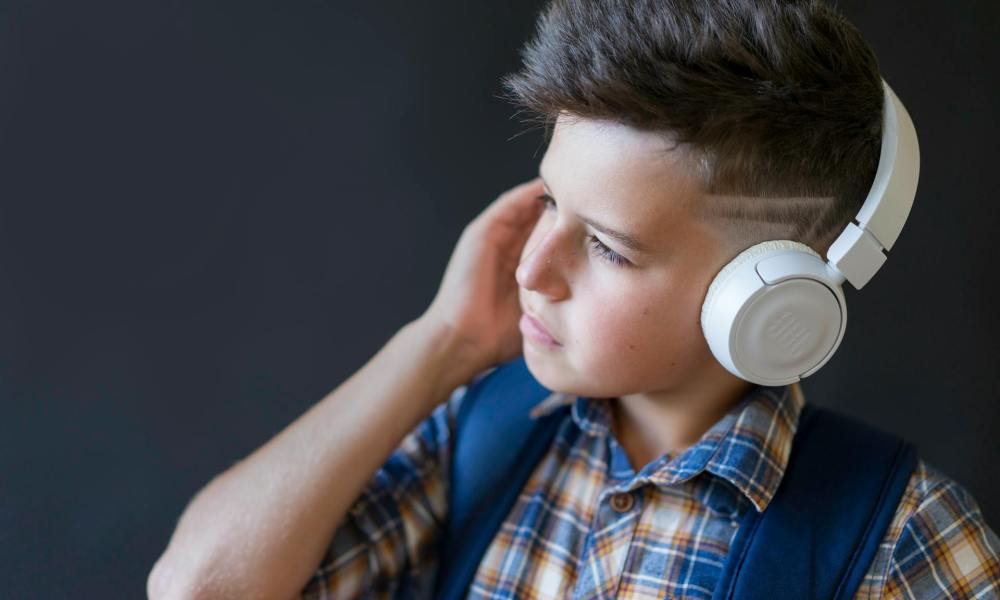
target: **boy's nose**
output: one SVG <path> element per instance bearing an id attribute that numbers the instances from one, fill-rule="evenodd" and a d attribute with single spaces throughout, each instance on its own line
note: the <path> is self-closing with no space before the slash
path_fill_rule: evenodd
<path id="1" fill-rule="evenodd" d="M 554 302 L 568 296 L 568 286 L 564 275 L 562 271 L 568 258 L 565 254 L 566 250 L 560 247 L 561 242 L 557 230 L 553 228 L 547 232 L 537 244 L 525 254 L 516 270 L 515 275 L 518 284 L 523 288 L 541 293 Z"/>

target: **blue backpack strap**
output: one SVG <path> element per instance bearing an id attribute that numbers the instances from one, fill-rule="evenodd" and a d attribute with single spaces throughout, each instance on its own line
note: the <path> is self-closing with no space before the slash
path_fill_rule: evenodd
<path id="1" fill-rule="evenodd" d="M 449 493 L 449 511 L 439 548 L 439 569 L 436 579 L 435 599 L 456 600 L 466 597 L 479 563 L 537 464 L 548 449 L 559 425 L 566 413 L 565 407 L 537 419 L 530 418 L 530 410 L 552 393 L 530 375 L 522 356 L 499 366 L 467 389 L 456 418 Z"/>
<path id="2" fill-rule="evenodd" d="M 751 507 L 740 523 L 713 600 L 739 600 L 785 598 L 850 600 L 860 585 L 888 528 L 916 463 L 916 451 L 912 444 L 848 417 L 806 404 L 801 414 L 788 465 L 776 494 L 764 512 L 759 513 Z"/>
<path id="3" fill-rule="evenodd" d="M 912 444 L 848 417 L 806 404 L 802 411 L 789 460 L 778 491 L 763 514 L 748 508 L 733 541 L 713 600 L 768 600 L 777 597 L 849 600 L 859 586 L 890 523 L 916 463 L 916 452 Z M 456 600 L 466 597 L 479 563 L 541 457 L 549 447 L 567 406 L 535 421 L 527 413 L 550 393 L 533 378 L 521 358 L 502 365 L 468 388 L 457 418 L 449 496 L 449 515 L 442 537 L 434 598 Z"/>

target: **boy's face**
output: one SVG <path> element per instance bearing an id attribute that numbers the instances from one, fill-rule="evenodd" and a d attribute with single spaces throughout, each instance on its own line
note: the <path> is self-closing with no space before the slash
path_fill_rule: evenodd
<path id="1" fill-rule="evenodd" d="M 516 273 L 521 309 L 540 320 L 561 345 L 553 348 L 540 345 L 525 334 L 522 347 L 530 372 L 547 388 L 590 397 L 618 397 L 631 394 L 695 393 L 717 386 L 722 378 L 729 387 L 738 382 L 712 356 L 700 328 L 700 309 L 709 284 L 721 267 L 737 252 L 726 248 L 718 234 L 690 213 L 690 205 L 702 197 L 702 184 L 681 150 L 673 151 L 662 136 L 603 121 L 565 119 L 560 115 L 539 171 L 554 202 L 544 210 L 527 241 Z M 585 218 L 634 237 L 645 249 L 640 251 L 586 223 Z M 616 265 L 599 242 L 627 262 Z"/>

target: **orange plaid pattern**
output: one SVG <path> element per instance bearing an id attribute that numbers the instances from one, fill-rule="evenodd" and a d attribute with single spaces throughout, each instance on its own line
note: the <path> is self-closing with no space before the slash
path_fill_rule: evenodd
<path id="1" fill-rule="evenodd" d="M 743 510 L 764 510 L 780 484 L 804 399 L 799 385 L 755 389 L 692 446 L 676 456 L 664 455 L 635 472 L 611 431 L 611 413 L 608 401 L 553 394 L 532 411 L 538 416 L 565 402 L 572 408 L 483 558 L 469 592 L 469 598 L 579 599 L 711 598 Z M 437 563 L 435 545 L 447 514 L 447 487 L 454 417 L 465 393 L 463 385 L 408 436 L 364 490 L 331 541 L 326 556 L 299 596 L 304 600 L 336 598 L 431 598 Z M 1000 540 L 984 521 L 976 502 L 963 487 L 920 460 L 855 599 L 1000 598 Z"/>

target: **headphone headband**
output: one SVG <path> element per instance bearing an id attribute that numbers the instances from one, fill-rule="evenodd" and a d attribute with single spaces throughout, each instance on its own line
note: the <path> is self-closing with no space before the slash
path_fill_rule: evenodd
<path id="1" fill-rule="evenodd" d="M 893 246 L 910 212 L 915 195 L 919 173 L 919 147 L 915 129 L 908 112 L 886 82 L 882 80 L 884 91 L 884 98 L 882 138 L 879 162 L 875 177 L 867 197 L 854 221 L 848 225 L 827 251 L 828 265 L 831 275 L 841 282 L 846 279 L 857 289 L 861 289 L 879 269 L 886 260 L 885 252 Z"/>

